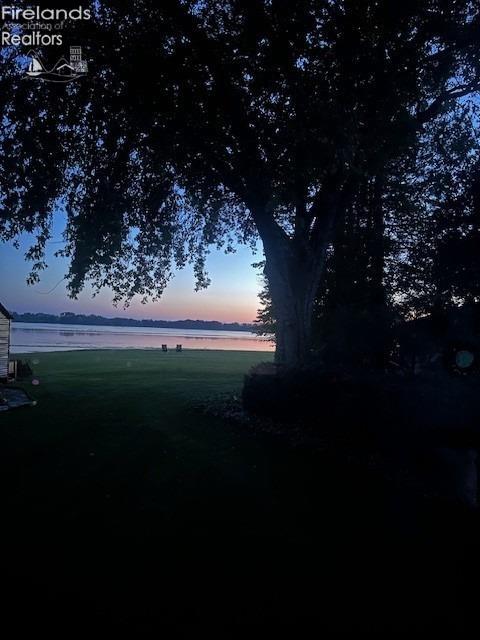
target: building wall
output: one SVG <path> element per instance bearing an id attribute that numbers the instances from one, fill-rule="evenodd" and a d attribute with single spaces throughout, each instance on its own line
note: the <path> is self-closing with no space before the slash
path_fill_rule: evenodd
<path id="1" fill-rule="evenodd" d="M 10 320 L 3 315 L 0 310 L 0 379 L 8 377 L 9 342 L 10 344 Z"/>

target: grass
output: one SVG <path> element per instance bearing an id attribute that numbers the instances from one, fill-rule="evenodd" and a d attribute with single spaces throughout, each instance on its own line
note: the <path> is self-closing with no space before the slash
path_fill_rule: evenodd
<path id="1" fill-rule="evenodd" d="M 298 451 L 197 411 L 195 404 L 219 393 L 240 394 L 243 376 L 252 365 L 271 358 L 271 354 L 248 352 L 186 351 L 180 354 L 154 351 L 120 350 L 31 354 L 28 358 L 40 385 L 27 387 L 38 406 L 0 414 L 0 459 L 2 511 L 2 574 L 11 594 L 5 606 L 16 621 L 34 619 L 36 624 L 62 621 L 70 631 L 79 624 L 148 633 L 171 625 L 192 630 L 202 623 L 240 628 L 261 624 L 313 623 L 320 629 L 397 629 L 416 615 L 417 595 L 423 593 L 422 571 L 435 576 L 437 557 L 432 551 L 406 597 L 407 602 L 392 603 L 388 581 L 399 585 L 412 557 L 397 530 L 399 523 L 390 489 L 368 474 L 312 452 Z M 431 612 L 422 595 L 422 613 L 428 627 L 433 619 L 448 629 L 450 612 L 432 601 Z M 365 590 L 366 575 L 375 575 L 379 589 Z M 404 614 L 399 623 L 397 603 Z M 451 592 L 442 586 L 443 599 Z"/>
<path id="2" fill-rule="evenodd" d="M 138 530 L 139 518 L 165 535 L 176 534 L 179 530 L 204 530 L 213 514 L 221 512 L 243 526 L 238 505 L 232 508 L 229 496 L 249 496 L 255 503 L 262 499 L 253 488 L 258 486 L 263 463 L 262 450 L 249 436 L 195 411 L 194 405 L 213 394 L 222 393 L 240 394 L 243 375 L 251 365 L 271 355 L 245 352 L 186 351 L 182 354 L 127 350 L 123 351 L 92 351 L 40 354 L 29 358 L 40 385 L 28 389 L 39 404 L 35 408 L 6 414 L 2 430 L 3 445 L 19 456 L 15 463 L 16 484 L 13 502 L 22 510 L 33 505 L 36 511 L 48 510 L 66 521 L 101 516 L 104 526 L 129 531 L 135 519 L 134 531 Z"/>

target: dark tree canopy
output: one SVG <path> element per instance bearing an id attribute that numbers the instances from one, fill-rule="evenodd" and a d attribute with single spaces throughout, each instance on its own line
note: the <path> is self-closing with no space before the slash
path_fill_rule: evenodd
<path id="1" fill-rule="evenodd" d="M 377 349 L 384 349 L 386 359 L 392 346 L 385 339 L 385 333 L 403 321 L 451 307 L 480 303 L 480 172 L 480 130 L 478 126 L 480 107 L 477 100 L 467 99 L 424 129 L 421 149 L 387 165 L 379 175 L 366 179 L 338 223 L 327 255 L 326 274 L 317 292 L 314 315 L 313 349 L 324 353 L 326 343 L 344 344 L 345 356 L 353 357 L 355 349 L 366 360 L 366 352 L 374 345 L 368 344 L 367 335 L 382 342 Z M 275 316 L 267 281 L 260 295 L 261 308 L 256 321 L 260 333 L 275 333 Z"/>
<path id="2" fill-rule="evenodd" d="M 19 69 L 18 49 L 5 50 L 0 81 L 3 131 L 0 141 L 0 238 L 11 240 L 24 230 L 36 233 L 39 241 L 30 254 L 40 270 L 54 210 L 62 206 L 68 218 L 64 254 L 72 259 L 67 281 L 74 296 L 88 279 L 99 287 L 110 285 L 118 298 L 160 295 L 174 268 L 193 260 L 199 287 L 206 284 L 205 255 L 214 244 L 230 250 L 236 241 L 253 242 L 259 234 L 266 254 L 266 270 L 278 321 L 278 359 L 293 363 L 302 359 L 307 351 L 314 298 L 325 271 L 325 260 L 337 224 L 367 181 L 385 173 L 388 165 L 421 152 L 426 125 L 454 110 L 457 99 L 477 91 L 480 80 L 480 15 L 478 2 L 462 0 L 401 1 L 299 0 L 227 1 L 141 0 L 92 3 L 93 21 L 68 25 L 66 40 L 82 43 L 92 73 L 77 83 L 57 85 L 24 80 Z"/>

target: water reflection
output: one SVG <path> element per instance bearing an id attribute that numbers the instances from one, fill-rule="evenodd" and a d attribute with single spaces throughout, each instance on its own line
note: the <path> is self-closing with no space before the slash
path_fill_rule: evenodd
<path id="1" fill-rule="evenodd" d="M 161 348 L 161 344 L 167 344 L 168 349 L 175 349 L 177 344 L 182 344 L 185 349 L 208 349 L 262 351 L 273 351 L 273 345 L 269 340 L 248 332 L 162 329 L 139 327 L 118 327 L 44 324 L 22 323 L 13 323 L 11 346 L 13 353 L 24 353 L 34 351 L 57 351 L 77 349 L 132 348 Z"/>

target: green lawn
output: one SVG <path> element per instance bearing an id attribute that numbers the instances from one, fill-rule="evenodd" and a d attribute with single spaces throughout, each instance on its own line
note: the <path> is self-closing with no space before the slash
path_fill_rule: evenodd
<path id="1" fill-rule="evenodd" d="M 38 406 L 0 414 L 1 532 L 0 575 L 10 597 L 2 604 L 18 625 L 25 620 L 48 624 L 61 620 L 68 632 L 84 623 L 90 632 L 105 624 L 107 630 L 159 631 L 171 625 L 193 632 L 202 624 L 242 629 L 263 623 L 274 625 L 309 623 L 320 629 L 384 629 L 394 619 L 408 626 L 405 601 L 391 598 L 392 590 L 401 586 L 401 571 L 405 571 L 409 598 L 422 597 L 424 589 L 419 578 L 412 589 L 409 549 L 403 550 L 391 529 L 392 512 L 396 527 L 395 502 L 379 481 L 341 461 L 313 452 L 302 451 L 199 412 L 194 405 L 220 393 L 240 394 L 243 376 L 254 363 L 273 357 L 267 353 L 206 351 L 171 352 L 122 350 L 32 354 L 28 356 L 40 385 L 28 387 Z M 435 607 L 424 615 L 448 625 L 438 613 L 438 602 L 432 597 Z M 365 589 L 366 576 L 376 576 L 375 591 Z M 429 580 L 437 567 L 437 555 L 432 552 Z M 450 592 L 442 586 L 442 598 Z"/>
<path id="2" fill-rule="evenodd" d="M 27 387 L 38 406 L 2 414 L 2 450 L 8 454 L 4 469 L 14 460 L 14 469 L 9 468 L 9 481 L 13 482 L 11 498 L 15 508 L 37 513 L 47 510 L 66 523 L 77 522 L 82 526 L 91 519 L 101 517 L 103 526 L 124 531 L 133 528 L 138 533 L 139 521 L 145 522 L 146 532 L 161 531 L 162 535 L 184 532 L 204 532 L 213 524 L 258 529 L 258 521 L 245 517 L 245 509 L 259 508 L 261 513 L 272 489 L 265 477 L 270 464 L 264 449 L 252 436 L 219 420 L 201 415 L 194 407 L 199 402 L 220 393 L 240 394 L 243 374 L 254 364 L 272 357 L 268 353 L 205 351 L 168 352 L 130 350 L 126 351 L 92 351 L 34 354 L 27 357 L 40 384 Z"/>

